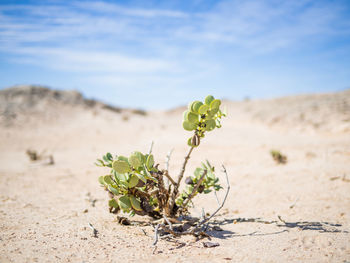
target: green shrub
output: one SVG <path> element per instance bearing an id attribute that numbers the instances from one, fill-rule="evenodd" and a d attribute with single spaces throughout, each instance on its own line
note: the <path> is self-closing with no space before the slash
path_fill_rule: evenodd
<path id="1" fill-rule="evenodd" d="M 205 98 L 204 102 L 199 101 L 195 101 L 189 104 L 188 109 L 184 112 L 183 129 L 193 132 L 191 137 L 186 141 L 190 148 L 177 179 L 173 179 L 168 170 L 159 168 L 159 164 L 156 164 L 152 153 L 143 153 L 136 151 L 127 157 L 122 155 L 114 156 L 109 153 L 98 159 L 96 165 L 108 168 L 110 172 L 106 175 L 100 176 L 98 180 L 110 196 L 109 205 L 110 212 L 117 213 L 121 211 L 133 215 L 137 214 L 142 216 L 146 215 L 156 218 L 161 218 L 164 216 L 173 218 L 188 213 L 188 208 L 191 206 L 193 197 L 199 194 L 206 194 L 212 191 L 217 191 L 222 188 L 215 174 L 215 169 L 207 160 L 202 166 L 195 169 L 193 176 L 187 177 L 185 181 L 186 186 L 180 194 L 180 187 L 185 171 L 188 160 L 193 150 L 199 146 L 206 133 L 221 127 L 220 119 L 226 115 L 220 110 L 221 101 L 210 95 Z"/>

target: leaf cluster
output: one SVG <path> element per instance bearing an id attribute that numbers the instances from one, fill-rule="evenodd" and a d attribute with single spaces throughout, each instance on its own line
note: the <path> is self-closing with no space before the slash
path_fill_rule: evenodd
<path id="1" fill-rule="evenodd" d="M 102 159 L 99 159 L 97 165 L 111 168 L 110 174 L 104 176 L 100 176 L 98 180 L 103 187 L 108 191 L 111 198 L 109 202 L 110 212 L 116 212 L 122 211 L 133 215 L 139 213 L 143 214 L 144 206 L 147 205 L 153 209 L 145 209 L 151 214 L 157 210 L 157 199 L 148 192 L 153 190 L 158 182 L 156 175 L 161 172 L 154 165 L 154 158 L 152 154 L 145 154 L 135 151 L 128 158 L 124 156 L 116 156 L 114 159 L 111 154 L 107 153 Z"/>
<path id="2" fill-rule="evenodd" d="M 187 110 L 183 114 L 183 128 L 188 131 L 195 131 L 195 135 L 188 139 L 188 145 L 192 147 L 197 147 L 200 142 L 200 138 L 204 137 L 206 131 L 211 131 L 222 126 L 220 121 L 222 117 L 227 115 L 220 110 L 221 100 L 215 99 L 212 95 L 208 95 L 203 102 L 199 101 L 194 101 L 189 104 Z"/>
<path id="3" fill-rule="evenodd" d="M 202 162 L 202 167 L 196 168 L 193 176 L 187 177 L 185 181 L 186 185 L 185 189 L 183 191 L 180 195 L 176 200 L 176 204 L 181 207 L 189 197 L 193 194 L 193 197 L 197 195 L 202 193 L 207 194 L 213 191 L 218 191 L 223 188 L 219 183 L 219 179 L 215 175 L 215 167 L 211 166 L 211 165 L 207 159 L 206 164 Z M 196 192 L 192 192 L 200 179 L 206 170 L 205 175 Z"/>

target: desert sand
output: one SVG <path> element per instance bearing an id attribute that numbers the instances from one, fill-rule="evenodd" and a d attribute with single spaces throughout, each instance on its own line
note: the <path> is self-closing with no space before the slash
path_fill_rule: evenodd
<path id="1" fill-rule="evenodd" d="M 142 224 L 126 226 L 118 224 L 116 216 L 108 211 L 108 196 L 96 179 L 101 175 L 107 174 L 108 170 L 94 166 L 95 160 L 107 152 L 128 156 L 134 150 L 147 152 L 153 140 L 155 161 L 163 167 L 169 150 L 173 149 L 170 165 L 171 176 L 177 176 L 188 148 L 186 141 L 192 135 L 181 127 L 183 107 L 165 111 L 147 112 L 114 108 L 99 102 L 86 100 L 78 93 L 46 90 L 30 87 L 21 87 L 0 92 L 0 262 L 350 262 L 350 91 L 328 94 L 295 96 L 275 99 L 237 102 L 222 101 L 227 107 L 228 117 L 223 120 L 223 127 L 208 134 L 191 156 L 186 172 L 187 176 L 207 158 L 217 169 L 217 174 L 225 188 L 225 179 L 219 168 L 224 164 L 228 172 L 231 188 L 226 204 L 212 222 L 223 231 L 209 231 L 211 237 L 196 241 L 191 235 L 170 240 L 160 239 L 155 250 L 152 246 L 154 233 L 152 226 Z M 199 216 L 203 206 L 208 214 L 212 213 L 218 205 L 213 193 L 196 197 L 192 215 Z M 31 162 L 26 154 L 28 148 L 54 157 L 54 165 L 49 165 L 47 159 Z M 287 164 L 277 164 L 269 154 L 274 148 L 287 156 Z M 202 246 L 205 241 L 218 242 L 219 246 L 211 248 Z M 93 236 L 89 223 L 99 231 L 97 237 Z M 136 215 L 132 220 L 139 223 L 147 220 Z M 221 201 L 226 191 L 222 190 L 218 194 Z"/>

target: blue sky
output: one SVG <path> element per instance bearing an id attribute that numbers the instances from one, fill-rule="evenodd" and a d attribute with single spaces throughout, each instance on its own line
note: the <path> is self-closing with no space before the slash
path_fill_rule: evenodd
<path id="1" fill-rule="evenodd" d="M 171 108 L 212 93 L 216 97 L 239 100 L 245 97 L 256 98 L 265 98 L 304 93 L 338 91 L 350 87 L 350 1 L 268 0 L 238 1 L 234 0 L 218 1 L 199 0 L 189 1 L 60 1 L 56 0 L 40 1 L 18 1 L 0 0 L 0 88 L 21 84 L 40 84 L 59 89 L 77 89 L 87 97 L 99 99 L 118 106 L 151 109 Z"/>

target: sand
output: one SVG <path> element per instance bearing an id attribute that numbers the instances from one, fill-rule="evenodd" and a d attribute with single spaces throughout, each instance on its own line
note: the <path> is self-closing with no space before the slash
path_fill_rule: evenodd
<path id="1" fill-rule="evenodd" d="M 291 97 L 262 101 L 233 102 L 225 101 L 230 115 L 223 121 L 223 127 L 210 133 L 203 139 L 199 148 L 194 151 L 186 171 L 187 176 L 206 159 L 216 166 L 221 182 L 225 187 L 225 177 L 220 171 L 221 164 L 225 165 L 229 175 L 231 190 L 225 205 L 213 222 L 224 231 L 209 231 L 211 237 L 196 241 L 192 236 L 183 237 L 170 241 L 160 239 L 155 250 L 152 246 L 154 232 L 151 226 L 123 226 L 117 223 L 116 215 L 108 213 L 107 194 L 99 185 L 97 178 L 109 171 L 95 166 L 93 162 L 107 152 L 115 154 L 128 155 L 135 150 L 147 152 L 153 139 L 154 143 L 153 151 L 157 163 L 164 167 L 166 154 L 174 148 L 170 163 L 170 172 L 176 178 L 188 148 L 186 142 L 190 134 L 182 129 L 181 124 L 183 107 L 169 111 L 149 112 L 145 115 L 136 114 L 131 110 L 116 112 L 102 108 L 70 103 L 47 103 L 33 111 L 17 112 L 13 119 L 0 122 L 0 262 L 274 262 L 350 262 L 350 96 L 348 91 L 342 93 Z M 192 215 L 199 216 L 203 207 L 210 214 L 219 206 L 213 194 L 196 197 Z M 47 159 L 31 162 L 25 152 L 28 148 L 54 156 L 54 165 L 47 165 Z M 288 157 L 288 162 L 284 165 L 275 163 L 270 154 L 271 149 L 279 150 Z M 220 245 L 212 248 L 202 246 L 205 241 L 216 242 Z M 93 236 L 89 222 L 98 230 L 98 237 Z M 148 220 L 135 216 L 131 221 L 142 222 Z M 218 195 L 221 201 L 226 191 L 221 190 Z M 90 200 L 96 199 L 95 206 Z"/>

